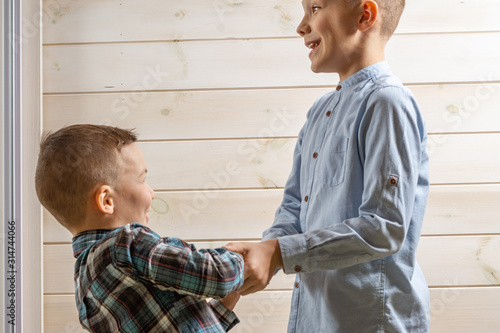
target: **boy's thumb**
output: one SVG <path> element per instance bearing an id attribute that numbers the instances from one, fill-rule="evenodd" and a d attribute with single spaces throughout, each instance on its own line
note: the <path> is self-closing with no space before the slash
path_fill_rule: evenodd
<path id="1" fill-rule="evenodd" d="M 245 247 L 240 243 L 235 243 L 231 242 L 222 247 L 230 251 L 239 253 L 243 255 L 245 251 Z"/>

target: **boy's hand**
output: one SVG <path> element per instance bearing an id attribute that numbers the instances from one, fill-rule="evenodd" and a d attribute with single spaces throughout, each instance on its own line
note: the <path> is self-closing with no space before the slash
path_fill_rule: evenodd
<path id="1" fill-rule="evenodd" d="M 245 280 L 243 286 L 237 291 L 242 295 L 247 295 L 262 290 L 268 285 L 276 270 L 283 267 L 283 263 L 279 243 L 277 239 L 274 239 L 257 243 L 244 242 L 230 243 L 224 246 L 228 250 L 242 254 L 244 257 L 245 262 L 244 275 Z"/>
<path id="2" fill-rule="evenodd" d="M 228 309 L 232 311 L 237 303 L 240 297 L 240 296 L 239 292 L 234 291 L 230 293 L 225 297 L 221 299 L 220 300 L 221 303 Z"/>

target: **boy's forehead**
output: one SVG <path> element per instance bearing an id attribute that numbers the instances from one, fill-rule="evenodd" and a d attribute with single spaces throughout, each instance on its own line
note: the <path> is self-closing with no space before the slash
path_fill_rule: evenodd
<path id="1" fill-rule="evenodd" d="M 120 157 L 125 170 L 133 170 L 139 168 L 144 169 L 143 167 L 145 163 L 143 154 L 139 147 L 133 143 L 125 146 L 121 149 Z"/>

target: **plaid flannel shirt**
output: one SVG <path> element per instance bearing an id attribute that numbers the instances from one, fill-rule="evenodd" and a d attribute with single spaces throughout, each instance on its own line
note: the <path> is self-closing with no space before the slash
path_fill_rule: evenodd
<path id="1" fill-rule="evenodd" d="M 243 284 L 243 259 L 240 255 L 221 248 L 217 249 L 198 249 L 177 238 L 161 238 L 149 228 L 135 222 L 113 230 L 96 230 L 86 231 L 75 236 L 72 244 L 75 259 L 75 277 L 76 300 L 80 321 L 84 328 L 93 332 L 226 332 L 239 322 L 235 314 L 217 300 L 238 289 Z M 204 298 L 215 298 L 209 301 Z"/>

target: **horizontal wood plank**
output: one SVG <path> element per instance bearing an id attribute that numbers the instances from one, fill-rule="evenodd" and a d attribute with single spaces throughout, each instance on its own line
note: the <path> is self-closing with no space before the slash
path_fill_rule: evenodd
<path id="1" fill-rule="evenodd" d="M 83 333 L 88 332 L 82 328 L 79 322 L 75 299 L 75 294 L 71 295 L 59 295 L 55 296 L 49 295 L 44 295 L 44 332 L 57 333 L 64 333 L 68 332 L 75 333 Z"/>
<path id="2" fill-rule="evenodd" d="M 162 0 L 144 0 L 140 2 L 132 0 L 123 0 L 119 2 L 110 0 L 95 1 L 43 0 L 43 43 L 78 43 L 198 39 L 231 38 L 280 37 L 296 36 L 296 27 L 302 18 L 303 10 L 300 2 L 281 0 L 262 0 L 240 1 L 232 0 L 167 2 Z M 496 0 L 459 1 L 455 0 L 407 0 L 405 10 L 396 33 L 406 33 L 472 31 L 500 31 L 500 24 L 496 18 Z M 445 21 L 442 16 L 443 11 L 447 13 Z"/>
<path id="3" fill-rule="evenodd" d="M 305 121 L 307 111 L 319 96 L 333 88 L 312 88 L 305 89 L 237 90 L 213 91 L 153 92 L 129 93 L 111 93 L 64 95 L 48 95 L 44 97 L 44 114 L 43 124 L 45 130 L 55 130 L 68 125 L 83 123 L 105 124 L 126 128 L 136 128 L 141 140 L 168 140 L 296 136 Z M 416 98 L 427 124 L 428 133 L 500 132 L 500 114 L 497 107 L 500 103 L 500 84 L 485 81 L 485 83 L 456 85 L 409 86 Z"/>
<path id="4" fill-rule="evenodd" d="M 48 95 L 44 97 L 44 129 L 49 130 L 56 130 L 64 126 L 81 123 L 108 124 L 124 128 L 136 128 L 141 140 L 198 139 L 296 136 L 306 119 L 306 112 L 320 95 L 332 89 L 314 89 L 231 90 L 221 91 L 144 92 L 140 93 L 126 93 L 67 95 Z"/>
<path id="5" fill-rule="evenodd" d="M 328 85 L 337 84 L 338 74 L 313 74 L 307 54 L 308 50 L 300 39 L 285 39 L 267 40 L 235 40 L 116 44 L 63 45 L 47 46 L 43 48 L 44 93 L 98 92 L 158 90 L 209 89 L 257 87 L 290 87 Z M 500 44 L 495 42 L 500 38 L 500 32 L 484 33 L 409 35 L 396 36 L 388 43 L 386 55 L 394 73 L 405 83 L 415 83 L 478 82 L 500 80 L 500 70 L 495 66 L 500 56 Z M 417 53 L 414 46 L 419 45 Z"/>
<path id="6" fill-rule="evenodd" d="M 445 237 L 422 237 L 419 246 L 417 254 L 417 258 L 430 287 L 443 286 L 481 286 L 489 285 L 500 286 L 500 260 L 498 260 L 498 254 L 500 250 L 500 236 L 447 236 Z"/>
<path id="7" fill-rule="evenodd" d="M 286 332 L 291 304 L 291 294 L 287 291 L 274 291 L 272 292 L 262 292 L 242 297 L 236 306 L 234 310 L 241 321 L 234 329 L 236 333 L 261 332 Z"/>
<path id="8" fill-rule="evenodd" d="M 444 186 L 431 186 L 422 233 L 425 235 L 448 235 L 471 234 L 500 234 L 500 191 L 500 185 L 460 185 L 458 186 L 446 185 Z"/>
<path id="9" fill-rule="evenodd" d="M 490 288 L 443 288 L 431 289 L 431 333 L 468 333 L 472 332 L 479 333 L 494 333 L 500 331 L 500 318 L 498 314 L 500 311 L 500 287 L 492 287 Z"/>
<path id="10" fill-rule="evenodd" d="M 144 153 L 149 172 L 149 183 L 156 190 L 195 189 L 205 190 L 227 188 L 268 188 L 283 187 L 291 169 L 295 139 L 261 139 L 257 140 L 243 140 L 138 143 Z M 500 182 L 500 134 L 475 134 L 473 135 L 449 135 L 429 136 L 430 174 L 431 183 L 439 184 L 496 183 Z"/>
<path id="11" fill-rule="evenodd" d="M 436 184 L 455 184 L 478 183 L 500 183 L 500 134 L 471 134 L 469 135 L 435 135 L 429 136 L 428 143 L 428 149 L 430 161 L 430 182 Z"/>
<path id="12" fill-rule="evenodd" d="M 431 333 L 468 333 L 472 332 L 479 333 L 497 333 L 500 329 L 500 304 L 498 300 L 500 296 L 500 287 L 487 287 L 485 288 L 441 288 L 431 289 Z M 291 291 L 275 291 L 271 292 L 263 292 L 243 297 L 236 306 L 235 311 L 242 322 L 234 328 L 235 332 L 248 333 L 252 332 L 265 333 L 285 332 L 288 320 L 291 298 Z M 44 300 L 44 323 L 46 332 L 62 333 L 63 332 L 81 333 L 85 331 L 80 328 L 75 304 L 74 295 L 45 295 Z"/>
<path id="13" fill-rule="evenodd" d="M 498 106 L 500 103 L 500 84 L 489 81 L 485 77 L 485 80 L 476 84 L 463 84 L 420 86 L 409 86 L 417 101 L 426 123 L 428 133 L 455 133 L 500 132 L 500 112 L 498 112 Z"/>
<path id="14" fill-rule="evenodd" d="M 497 258 L 500 250 L 500 236 L 463 236 L 459 237 L 422 237 L 418 252 L 418 259 L 429 285 L 433 287 L 446 286 L 500 286 L 500 262 Z M 73 277 L 73 268 L 74 262 L 70 243 L 60 245 L 44 245 L 44 263 L 45 267 L 44 292 L 53 294 L 74 292 Z M 279 277 L 273 280 L 268 289 L 281 290 L 292 289 L 294 276 L 280 273 Z M 197 248 L 209 248 L 220 247 L 228 243 L 225 241 L 212 241 L 210 242 L 194 242 Z"/>
<path id="15" fill-rule="evenodd" d="M 500 24 L 496 18 L 498 12 L 492 9 L 496 3 L 495 0 L 479 0 L 472 1 L 450 0 L 406 0 L 406 6 L 396 33 L 425 33 L 446 32 L 469 31 L 496 31 L 500 30 Z M 441 15 L 443 12 L 450 13 L 453 17 L 449 19 L 443 20 Z"/>
<path id="16" fill-rule="evenodd" d="M 282 201 L 283 189 L 263 190 L 205 191 L 157 192 L 149 216 L 149 226 L 163 236 L 173 236 L 189 240 L 203 240 L 260 239 L 262 232 L 271 225 L 277 208 Z M 500 185 L 480 185 L 446 186 L 431 186 L 422 233 L 426 235 L 500 234 Z M 56 221 L 45 209 L 43 215 L 44 242 L 49 243 L 71 242 L 71 234 Z"/>
<path id="17" fill-rule="evenodd" d="M 175 40 L 198 39 L 272 37 L 282 37 L 297 36 L 296 26 L 302 17 L 303 11 L 300 3 L 283 0 L 253 0 L 249 1 L 229 0 L 201 1 L 191 0 L 182 2 L 155 0 L 144 0 L 140 2 L 132 0 L 123 0 L 119 2 L 109 0 L 93 2 L 81 1 L 57 0 L 60 5 L 50 6 L 55 0 L 44 0 L 44 31 L 43 40 L 45 44 L 56 43 L 120 42 L 125 41 Z"/>
<path id="18" fill-rule="evenodd" d="M 225 188 L 269 188 L 282 187 L 285 183 L 292 166 L 292 158 L 296 139 L 259 139 L 257 140 L 237 140 L 170 142 L 138 143 L 139 148 L 143 151 L 148 169 L 148 183 L 155 189 L 190 189 L 211 190 Z"/>

